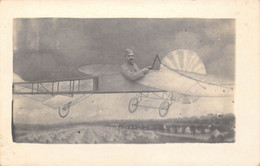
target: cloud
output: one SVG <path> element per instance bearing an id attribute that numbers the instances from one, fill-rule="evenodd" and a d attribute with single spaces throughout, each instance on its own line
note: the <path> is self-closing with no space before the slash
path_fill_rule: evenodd
<path id="1" fill-rule="evenodd" d="M 223 40 L 234 39 L 235 33 L 235 24 L 234 20 L 222 20 L 220 21 L 209 21 L 207 25 L 207 26 L 203 27 L 205 28 L 203 29 L 208 38 L 212 39 L 213 40 Z"/>
<path id="2" fill-rule="evenodd" d="M 201 37 L 199 34 L 191 32 L 180 32 L 175 35 L 175 47 L 180 48 L 188 49 L 192 50 L 196 50 L 203 46 L 205 44 L 202 39 L 202 35 Z"/>

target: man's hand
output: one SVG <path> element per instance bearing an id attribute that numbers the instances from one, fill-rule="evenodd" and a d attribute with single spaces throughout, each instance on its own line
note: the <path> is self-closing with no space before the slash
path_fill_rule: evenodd
<path id="1" fill-rule="evenodd" d="M 149 69 L 147 68 L 143 68 L 142 70 L 144 74 L 145 74 L 149 72 Z"/>
<path id="2" fill-rule="evenodd" d="M 150 71 L 152 68 L 152 66 L 148 66 L 145 68 L 148 68 Z"/>

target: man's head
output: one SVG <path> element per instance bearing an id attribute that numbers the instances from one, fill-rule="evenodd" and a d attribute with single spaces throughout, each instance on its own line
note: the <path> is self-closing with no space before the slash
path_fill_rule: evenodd
<path id="1" fill-rule="evenodd" d="M 130 49 L 126 49 L 125 52 L 125 57 L 127 62 L 131 64 L 135 63 L 134 62 L 134 54 L 132 50 Z"/>

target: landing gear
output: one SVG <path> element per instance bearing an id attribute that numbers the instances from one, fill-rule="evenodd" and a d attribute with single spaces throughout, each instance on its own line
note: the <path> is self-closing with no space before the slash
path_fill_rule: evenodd
<path id="1" fill-rule="evenodd" d="M 138 98 L 135 97 L 131 99 L 128 106 L 128 109 L 130 113 L 134 113 L 137 109 L 138 105 Z"/>
<path id="2" fill-rule="evenodd" d="M 160 117 L 165 117 L 168 113 L 169 109 L 171 105 L 175 99 L 172 92 L 171 93 L 163 92 L 162 96 L 159 95 L 155 93 L 151 93 L 154 95 L 149 95 L 149 93 L 146 94 L 142 93 L 138 93 L 135 97 L 130 100 L 128 107 L 128 109 L 130 113 L 134 113 L 137 110 L 138 106 L 143 107 L 149 108 L 153 108 L 158 110 L 159 109 L 159 113 Z M 142 100 L 144 98 L 154 99 L 158 100 L 159 99 L 164 101 L 160 104 L 159 108 L 158 107 L 154 107 L 145 105 L 141 105 L 139 104 Z"/>
<path id="3" fill-rule="evenodd" d="M 69 109 L 72 102 L 68 102 L 70 103 L 66 103 L 63 107 L 64 108 L 59 107 L 58 110 L 59 115 L 61 118 L 65 118 L 69 113 Z"/>
<path id="4" fill-rule="evenodd" d="M 159 108 L 159 114 L 161 117 L 165 117 L 167 114 L 170 106 L 169 102 L 165 101 L 163 102 L 162 102 Z"/>
<path id="5" fill-rule="evenodd" d="M 136 97 L 132 98 L 129 103 L 128 108 L 129 112 L 132 113 L 133 113 L 137 110 L 139 102 L 141 102 L 143 94 L 142 96 L 142 93 L 137 93 Z"/>

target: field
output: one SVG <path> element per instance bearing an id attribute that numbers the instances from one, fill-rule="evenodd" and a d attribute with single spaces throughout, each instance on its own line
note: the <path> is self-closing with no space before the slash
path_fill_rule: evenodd
<path id="1" fill-rule="evenodd" d="M 81 125 L 74 125 L 67 128 L 63 126 L 59 126 L 41 129 L 35 127 L 30 129 L 20 128 L 14 130 L 14 141 L 20 143 L 39 143 L 62 144 L 99 144 L 128 143 L 171 143 L 196 142 L 200 142 L 198 139 L 181 137 L 170 134 L 144 130 L 134 130 L 126 129 L 115 127 L 104 126 L 90 125 L 85 125 L 79 124 Z"/>

